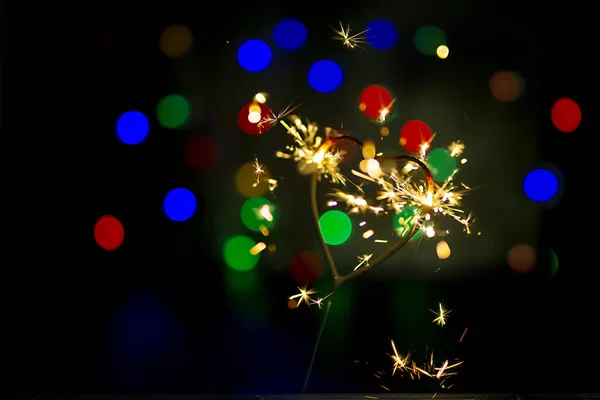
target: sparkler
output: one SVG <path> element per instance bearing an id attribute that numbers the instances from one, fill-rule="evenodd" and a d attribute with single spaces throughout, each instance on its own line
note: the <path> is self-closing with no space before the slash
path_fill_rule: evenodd
<path id="1" fill-rule="evenodd" d="M 470 188 L 454 183 L 455 170 L 443 183 L 436 183 L 427 160 L 427 151 L 430 143 L 423 143 L 421 152 L 416 156 L 399 156 L 389 157 L 375 153 L 374 143 L 364 143 L 353 137 L 342 134 L 331 128 L 326 128 L 320 131 L 318 125 L 308 120 L 304 123 L 298 116 L 291 114 L 297 107 L 290 106 L 278 115 L 263 116 L 259 123 L 270 128 L 278 122 L 294 140 L 291 145 L 275 153 L 276 157 L 295 161 L 299 173 L 310 176 L 310 203 L 317 234 L 333 279 L 332 291 L 324 297 L 312 298 L 318 291 L 305 287 L 299 288 L 299 293 L 290 296 L 288 300 L 297 302 L 296 306 L 303 304 L 322 307 L 324 301 L 328 299 L 323 320 L 316 340 L 304 385 L 306 391 L 318 349 L 331 306 L 332 297 L 343 283 L 357 277 L 381 264 L 407 244 L 419 230 L 423 230 L 429 238 L 436 234 L 433 216 L 447 216 L 459 222 L 469 233 L 470 215 L 465 216 L 460 206 L 463 194 Z M 406 210 L 412 210 L 409 216 L 400 218 L 401 226 L 397 232 L 400 238 L 378 257 L 367 254 L 358 257 L 359 262 L 352 271 L 344 275 L 339 273 L 329 248 L 322 235 L 318 223 L 320 216 L 317 198 L 317 183 L 324 180 L 345 187 L 350 180 L 339 170 L 345 152 L 336 148 L 336 143 L 343 140 L 350 141 L 363 150 L 362 172 L 351 170 L 354 176 L 378 185 L 380 189 L 376 198 L 377 205 L 367 200 L 361 187 L 354 184 L 360 193 L 355 195 L 336 188 L 330 195 L 336 200 L 329 201 L 333 206 L 343 202 L 350 213 L 369 213 L 377 215 L 398 214 Z M 414 376 L 429 375 L 438 379 L 446 375 L 446 370 L 459 364 L 449 366 L 447 361 L 440 367 L 434 367 L 432 360 L 429 367 L 417 367 L 414 363 L 411 372 Z M 395 370 L 408 370 L 409 356 L 400 357 L 393 343 Z M 352 36 L 343 28 L 339 33 L 345 39 L 344 44 L 351 48 L 357 44 L 351 40 L 359 40 L 360 34 Z M 464 144 L 455 141 L 448 150 L 453 158 L 460 155 L 464 149 Z M 256 157 L 254 164 L 257 185 L 266 172 Z M 434 322 L 442 326 L 446 323 L 447 312 L 440 304 L 440 310 Z M 251 251 L 260 252 L 266 247 L 259 242 Z M 366 230 L 362 236 L 367 239 L 374 235 L 374 230 Z M 381 121 L 385 120 L 389 110 L 381 111 Z M 277 186 L 277 180 L 269 183 L 271 191 Z M 413 171 L 419 171 L 423 178 L 417 179 Z M 394 168 L 384 168 L 393 162 Z M 379 243 L 388 242 L 381 239 L 374 240 Z M 281 118 L 286 115 L 289 123 Z"/>

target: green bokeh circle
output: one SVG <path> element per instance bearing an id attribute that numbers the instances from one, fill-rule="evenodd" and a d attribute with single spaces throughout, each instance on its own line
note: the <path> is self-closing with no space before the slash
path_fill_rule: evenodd
<path id="1" fill-rule="evenodd" d="M 349 217 L 343 212 L 336 210 L 326 211 L 320 218 L 318 222 L 321 234 L 325 242 L 330 245 L 338 245 L 343 243 L 348 240 L 352 232 L 352 223 Z"/>
<path id="2" fill-rule="evenodd" d="M 190 106 L 187 100 L 182 95 L 171 94 L 173 95 L 168 95 L 161 99 L 158 104 L 156 110 L 158 122 L 165 128 L 174 129 L 179 128 L 185 124 L 189 117 L 190 113 Z"/>
<path id="3" fill-rule="evenodd" d="M 259 260 L 259 255 L 254 255 L 250 254 L 250 250 L 254 247 L 255 243 L 253 240 L 248 237 L 239 235 L 229 238 L 225 243 L 223 249 L 223 256 L 226 264 L 231 268 L 238 271 L 248 271 L 253 269 L 257 264 Z"/>
<path id="4" fill-rule="evenodd" d="M 266 199 L 259 197 L 254 197 L 246 200 L 241 209 L 240 216 L 245 227 L 254 232 L 259 232 L 262 225 L 267 228 L 271 228 L 277 217 L 275 210 L 271 202 Z M 264 205 L 268 205 L 270 208 L 270 212 L 273 217 L 273 221 L 269 221 L 262 216 L 259 211 Z"/>
<path id="5" fill-rule="evenodd" d="M 436 148 L 429 152 L 426 159 L 428 166 L 433 177 L 436 182 L 444 182 L 453 174 L 457 167 L 457 162 L 456 158 L 452 156 L 450 151 L 444 148 Z"/>

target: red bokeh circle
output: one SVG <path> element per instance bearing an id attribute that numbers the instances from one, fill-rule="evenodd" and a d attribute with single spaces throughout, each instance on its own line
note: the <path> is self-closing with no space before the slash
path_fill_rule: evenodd
<path id="1" fill-rule="evenodd" d="M 554 125 L 558 130 L 564 133 L 570 133 L 576 130 L 580 125 L 582 117 L 581 110 L 578 104 L 573 100 L 569 98 L 561 98 L 554 103 L 551 112 L 551 118 Z"/>
<path id="2" fill-rule="evenodd" d="M 433 133 L 431 129 L 425 122 L 418 120 L 410 120 L 402 126 L 400 133 L 400 144 L 404 146 L 408 152 L 419 153 L 421 149 L 421 145 L 424 143 L 430 142 L 433 136 Z"/>
<path id="3" fill-rule="evenodd" d="M 375 119 L 379 118 L 381 110 L 386 107 L 390 107 L 393 101 L 392 96 L 384 87 L 377 85 L 371 85 L 364 89 L 360 95 L 360 109 L 367 117 Z"/>
<path id="4" fill-rule="evenodd" d="M 290 274 L 297 283 L 302 285 L 310 283 L 313 283 L 321 277 L 323 273 L 323 265 L 320 256 L 310 251 L 302 251 L 295 255 L 290 264 L 289 270 Z"/>
<path id="5" fill-rule="evenodd" d="M 124 238 L 124 229 L 122 223 L 115 217 L 108 215 L 99 218 L 94 227 L 94 236 L 97 243 L 103 249 L 111 251 L 119 248 L 123 242 Z"/>
<path id="6" fill-rule="evenodd" d="M 195 136 L 186 143 L 184 151 L 184 158 L 187 165 L 192 169 L 198 172 L 202 172 L 206 171 L 212 167 L 216 160 L 216 147 L 212 139 L 206 136 Z"/>
<path id="7" fill-rule="evenodd" d="M 241 130 L 248 134 L 253 135 L 259 135 L 264 133 L 272 126 L 274 121 L 265 122 L 265 118 L 274 119 L 275 115 L 268 106 L 258 103 L 249 103 L 243 106 L 238 115 L 238 124 Z M 257 123 L 253 123 L 248 120 L 248 116 L 250 112 L 250 107 L 257 104 L 260 108 L 262 120 Z"/>

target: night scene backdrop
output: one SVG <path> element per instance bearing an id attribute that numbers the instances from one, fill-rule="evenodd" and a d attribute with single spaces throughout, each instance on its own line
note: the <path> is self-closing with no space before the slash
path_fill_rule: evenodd
<path id="1" fill-rule="evenodd" d="M 2 135 L 6 180 L 6 264 L 5 295 L 4 340 L 5 388 L 28 393 L 87 392 L 300 393 L 328 300 L 332 303 L 307 392 L 592 392 L 596 390 L 595 257 L 592 251 L 594 188 L 587 167 L 591 160 L 589 77 L 584 10 L 574 2 L 553 9 L 510 1 L 418 2 L 374 2 L 324 6 L 321 2 L 273 4 L 106 3 L 70 34 L 66 58 L 53 61 L 62 78 L 52 81 L 73 106 L 45 95 L 39 106 L 56 113 L 33 150 L 26 134 Z M 310 174 L 299 172 L 298 161 L 275 156 L 296 142 L 280 121 L 294 126 L 291 115 L 319 126 L 318 135 L 350 135 L 387 156 L 416 156 L 427 163 L 439 185 L 456 166 L 460 169 L 451 182 L 469 185 L 458 208 L 471 215 L 469 235 L 461 222 L 437 212 L 397 254 L 374 269 L 341 285 L 334 296 L 318 302 L 332 290 L 332 276 L 319 241 L 310 205 Z M 341 274 L 351 272 L 365 255 L 376 257 L 398 239 L 398 215 L 386 198 L 377 200 L 379 185 L 352 172 L 380 176 L 370 169 L 376 159 L 350 142 L 339 142 L 330 154 L 343 150 L 339 171 L 349 181 L 342 185 L 321 174 L 316 193 L 320 216 L 333 210 L 334 225 L 320 224 Z M 393 376 L 392 343 L 423 370 L 434 352 L 435 368 L 463 361 L 443 383 L 406 364 Z M 378 217 L 361 205 L 347 206 L 336 190 L 359 195 L 359 185 L 370 203 L 386 208 Z M 319 290 L 306 305 L 288 301 L 304 285 Z M 398 168 L 402 186 L 410 175 L 423 187 L 423 174 L 381 161 L 381 166 Z M 413 148 L 419 138 L 439 151 L 437 161 Z M 32 160 L 31 171 L 12 167 L 7 158 Z M 69 126 L 53 125 L 57 115 L 74 114 Z M 6 106 L 2 124 L 12 126 L 18 111 L 11 117 Z M 442 322 L 435 320 L 441 303 L 449 313 Z M 463 154 L 447 158 L 458 141 Z M 267 172 L 256 175 L 256 162 Z"/>

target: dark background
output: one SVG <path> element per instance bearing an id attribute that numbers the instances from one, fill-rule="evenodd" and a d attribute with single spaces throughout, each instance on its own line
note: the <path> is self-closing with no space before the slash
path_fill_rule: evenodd
<path id="1" fill-rule="evenodd" d="M 270 154 L 287 142 L 282 129 L 255 139 L 237 130 L 236 113 L 259 91 L 271 92 L 276 110 L 298 97 L 305 101 L 299 113 L 326 124 L 343 124 L 370 136 L 353 107 L 361 86 L 380 81 L 420 103 L 417 114 L 433 104 L 430 117 L 469 113 L 475 127 L 455 123 L 439 133 L 447 140 L 463 139 L 470 148 L 470 181 L 482 187 L 466 205 L 475 209 L 483 239 L 459 239 L 458 261 L 434 276 L 433 246 L 405 250 L 371 276 L 351 282 L 336 298 L 308 390 L 318 392 L 381 392 L 372 371 L 388 367 L 389 338 L 421 358 L 426 345 L 466 360 L 453 390 L 468 392 L 595 391 L 596 340 L 595 257 L 589 253 L 593 231 L 593 140 L 589 121 L 593 114 L 590 71 L 593 54 L 585 10 L 576 1 L 558 6 L 487 2 L 385 4 L 374 2 L 323 8 L 321 3 L 210 5 L 107 3 L 84 10 L 52 9 L 43 24 L 28 23 L 24 33 L 6 31 L 2 131 L 4 192 L 3 331 L 4 388 L 24 392 L 112 392 L 117 391 L 263 393 L 300 392 L 323 311 L 316 309 L 288 310 L 285 300 L 297 286 L 285 271 L 291 255 L 306 248 L 320 253 L 309 219 L 306 178 L 291 176 L 293 168 L 280 160 L 276 165 L 292 182 L 277 189 L 277 202 L 291 208 L 277 240 L 283 255 L 263 260 L 252 279 L 253 290 L 242 295 L 231 290 L 220 252 L 226 236 L 245 232 L 236 215 L 244 199 L 234 193 L 232 177 L 238 167 L 258 154 Z M 124 146 L 115 138 L 114 125 L 121 112 L 136 108 L 152 116 L 158 99 L 175 91 L 194 99 L 193 121 L 182 132 L 166 132 L 153 119 L 150 137 L 140 146 Z M 273 24 L 285 17 L 300 18 L 308 28 L 310 41 L 294 57 L 275 52 L 272 72 L 251 77 L 235 63 L 238 44 L 254 36 L 270 41 Z M 348 21 L 357 27 L 381 17 L 394 21 L 400 33 L 399 45 L 387 54 L 350 52 L 328 38 L 337 21 Z M 559 205 L 540 210 L 519 192 L 523 174 L 545 161 L 560 169 L 567 185 Z M 305 70 L 316 58 L 333 57 L 351 72 L 333 100 L 314 95 L 306 83 Z M 559 274 L 550 278 L 548 259 L 541 255 L 537 268 L 527 276 L 514 275 L 503 260 L 507 249 L 521 241 L 534 242 L 542 255 L 552 248 L 560 258 Z M 487 85 L 493 71 L 517 69 L 527 82 L 527 94 L 512 108 L 494 106 Z M 426 61 L 415 52 L 410 39 L 417 27 L 438 24 L 448 33 L 451 53 L 447 63 Z M 194 134 L 210 135 L 216 142 L 219 156 L 213 170 L 200 176 L 188 170 L 183 161 L 183 144 Z M 173 224 L 165 218 L 160 206 L 165 193 L 178 185 L 193 188 L 202 205 L 189 223 Z M 188 25 L 194 33 L 193 53 L 176 62 L 163 56 L 157 47 L 159 33 L 172 22 Z M 102 251 L 93 240 L 93 223 L 104 214 L 117 215 L 126 227 L 126 244 L 114 253 Z M 580 129 L 571 135 L 557 133 L 548 115 L 555 99 L 567 96 L 579 101 L 584 117 Z M 442 298 L 453 311 L 448 327 L 432 326 L 430 311 Z M 385 383 L 394 391 L 431 391 L 427 386 L 396 378 Z M 340 261 L 348 265 L 355 257 L 342 250 Z M 470 328 L 463 343 L 456 343 L 466 327 Z M 437 126 L 446 126 L 446 117 L 438 117 Z"/>

